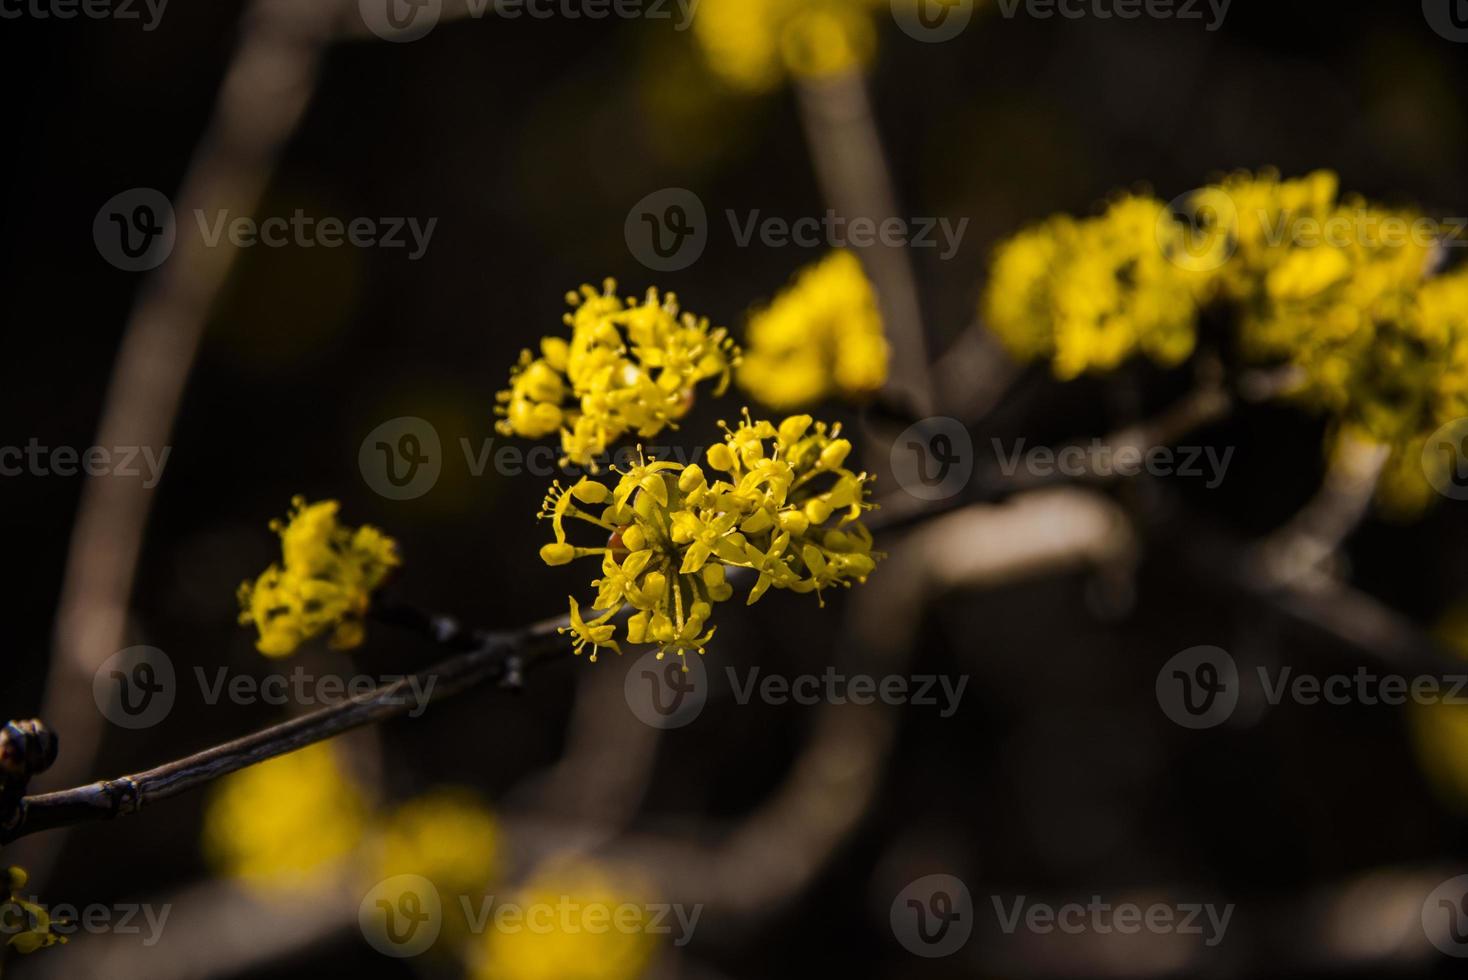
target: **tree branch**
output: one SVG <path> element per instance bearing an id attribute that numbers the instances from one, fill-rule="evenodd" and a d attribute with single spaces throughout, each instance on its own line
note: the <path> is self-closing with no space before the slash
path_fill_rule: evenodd
<path id="1" fill-rule="evenodd" d="M 430 700 L 445 698 L 491 681 L 511 688 L 520 686 L 526 668 L 566 651 L 555 632 L 566 620 L 557 618 L 509 633 L 480 633 L 476 647 L 442 660 L 421 671 L 356 697 L 146 771 L 57 792 L 24 797 L 12 813 L 0 815 L 0 845 L 40 831 L 129 814 L 233 772 L 304 747 L 361 726 L 402 715 L 415 705 L 411 692 L 431 691 Z M 456 633 L 442 642 L 451 646 L 461 642 L 464 634 Z M 438 617 L 425 617 L 425 622 L 438 622 Z"/>

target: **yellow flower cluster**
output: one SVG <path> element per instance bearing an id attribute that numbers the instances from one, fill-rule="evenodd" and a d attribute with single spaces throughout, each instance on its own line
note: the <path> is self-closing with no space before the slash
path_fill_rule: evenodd
<path id="1" fill-rule="evenodd" d="M 218 782 L 210 794 L 204 813 L 203 844 L 206 859 L 218 872 L 261 892 L 310 890 L 325 883 L 362 842 L 366 826 L 366 807 L 361 790 L 345 769 L 330 743 L 317 743 L 300 750 L 236 772 Z"/>
<path id="2" fill-rule="evenodd" d="M 539 870 L 512 899 L 526 914 L 526 927 L 512 930 L 487 930 L 472 974 L 478 980 L 633 980 L 644 975 L 656 952 L 643 893 L 647 890 L 633 874 L 582 858 L 558 858 Z"/>
<path id="3" fill-rule="evenodd" d="M 864 66 L 872 60 L 876 47 L 875 13 L 889 6 L 891 0 L 701 0 L 692 26 L 711 70 L 733 88 L 760 93 L 778 87 L 787 76 L 817 78 L 841 74 Z"/>
<path id="4" fill-rule="evenodd" d="M 610 444 L 630 432 L 646 439 L 656 435 L 685 415 L 691 407 L 698 383 L 716 379 L 716 396 L 725 391 L 740 354 L 723 328 L 711 328 L 707 319 L 680 312 L 676 296 L 649 289 L 642 302 L 617 297 L 615 280 L 607 279 L 601 292 L 587 285 L 566 297 L 573 310 L 564 317 L 572 337 L 546 337 L 541 341 L 539 358 L 526 349 L 511 374 L 510 387 L 497 395 L 498 432 L 538 439 L 560 432 L 564 466 L 573 463 L 596 470 L 596 457 L 606 452 Z"/>
<path id="5" fill-rule="evenodd" d="M 272 564 L 254 583 L 246 582 L 239 587 L 240 624 L 254 624 L 260 633 L 256 648 L 268 656 L 278 657 L 292 654 L 302 643 L 330 629 L 332 648 L 347 649 L 358 647 L 364 638 L 363 620 L 373 592 L 399 562 L 394 541 L 370 525 L 352 529 L 337 523 L 338 503 L 332 500 L 309 504 L 298 495 L 288 521 L 273 521 L 270 528 L 281 536 L 283 557 L 280 565 Z"/>
<path id="6" fill-rule="evenodd" d="M 990 328 L 1017 357 L 1050 359 L 1056 376 L 1068 380 L 1088 371 L 1107 371 L 1139 352 L 1164 365 L 1176 365 L 1192 352 L 1196 338 L 1196 317 L 1202 281 L 1180 258 L 1187 254 L 1182 227 L 1171 221 L 1163 202 L 1145 196 L 1127 196 L 1114 201 L 1102 216 L 1079 221 L 1060 215 L 1001 244 L 995 255 L 989 283 L 983 299 L 983 313 Z"/>
<path id="7" fill-rule="evenodd" d="M 0 933 L 7 937 L 6 945 L 23 955 L 60 943 L 65 944 L 68 938 L 53 931 L 54 922 L 47 908 L 25 898 L 22 893 L 28 882 L 28 874 L 20 867 L 12 866 L 3 870 L 5 895 L 0 907 Z"/>
<path id="8" fill-rule="evenodd" d="M 1418 213 L 1380 208 L 1359 197 L 1339 198 L 1336 174 L 1322 170 L 1292 181 L 1267 171 L 1258 175 L 1234 174 L 1202 192 L 1216 218 L 1210 230 L 1231 254 L 1217 270 L 1217 294 L 1238 306 L 1241 348 L 1249 359 L 1287 362 L 1298 369 L 1300 381 L 1293 394 L 1329 412 L 1337 427 L 1392 448 L 1378 495 L 1391 509 L 1408 513 L 1425 505 L 1430 492 L 1421 463 L 1421 449 L 1428 433 L 1468 412 L 1468 278 L 1461 272 L 1437 278 L 1431 276 L 1438 249 L 1434 225 Z"/>
<path id="9" fill-rule="evenodd" d="M 776 297 L 769 307 L 752 314 L 747 325 L 745 353 L 736 378 L 741 388 L 765 405 L 786 411 L 810 405 L 833 394 L 855 399 L 879 390 L 887 379 L 889 352 L 876 297 L 857 257 L 849 251 L 836 251 L 818 263 L 800 271 L 792 285 Z"/>
<path id="10" fill-rule="evenodd" d="M 715 475 L 711 483 L 702 466 L 644 459 L 621 475 L 615 488 L 584 478 L 565 490 L 556 482 L 538 516 L 552 520 L 556 541 L 540 549 L 543 561 L 558 566 L 584 556 L 598 556 L 603 570 L 590 619 L 571 598 L 571 626 L 575 652 L 607 646 L 620 654 L 613 619 L 625 606 L 635 610 L 625 625 L 626 641 L 659 645 L 661 653 L 701 652 L 714 631 L 709 625 L 713 605 L 733 595 L 725 568 L 747 568 L 757 576 L 746 601 L 753 604 L 772 586 L 802 593 L 864 581 L 875 565 L 871 534 L 858 518 L 868 509 L 870 476 L 844 468 L 851 444 L 840 436 L 840 427 L 814 422 L 808 414 L 788 417 L 778 427 L 767 421 L 753 421 L 746 410 L 743 422 L 707 451 L 705 462 Z M 570 518 L 594 525 L 610 536 L 605 547 L 576 547 L 567 541 L 565 523 Z"/>
<path id="11" fill-rule="evenodd" d="M 1329 412 L 1336 427 L 1392 448 L 1380 490 L 1384 501 L 1406 510 L 1425 502 L 1429 493 L 1419 457 L 1427 435 L 1468 410 L 1468 272 L 1432 276 L 1440 249 L 1434 224 L 1416 213 L 1384 209 L 1357 197 L 1338 198 L 1338 178 L 1324 170 L 1290 181 L 1268 170 L 1258 174 L 1234 173 L 1190 196 L 1185 208 L 1194 220 L 1190 228 L 1152 199 L 1124 198 L 1100 218 L 1082 222 L 1059 216 L 999 246 L 982 306 L 989 324 L 1009 349 L 1022 359 L 1048 358 L 1060 378 L 1111 368 L 1138 351 L 1169 365 L 1191 352 L 1201 305 L 1219 301 L 1233 310 L 1243 356 L 1254 362 L 1283 362 L 1297 368 L 1300 381 L 1293 394 Z"/>

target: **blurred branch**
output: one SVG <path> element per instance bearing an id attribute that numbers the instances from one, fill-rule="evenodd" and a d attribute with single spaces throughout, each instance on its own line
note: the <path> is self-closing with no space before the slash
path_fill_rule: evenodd
<path id="1" fill-rule="evenodd" d="M 899 217 L 896 197 L 862 75 L 855 71 L 829 78 L 800 80 L 797 86 L 805 134 L 823 192 L 831 207 L 845 219 L 866 218 L 880 225 L 886 219 Z M 876 289 L 892 351 L 889 389 L 920 418 L 933 410 L 927 346 L 920 304 L 907 249 L 902 246 L 875 244 L 858 252 Z"/>
<path id="2" fill-rule="evenodd" d="M 242 18 L 242 36 L 222 83 L 213 115 L 175 199 L 177 215 L 206 207 L 243 215 L 254 213 L 285 142 L 293 133 L 314 91 L 320 57 L 348 0 L 303 3 L 298 0 L 253 0 Z M 88 777 L 104 730 L 89 693 L 93 672 L 122 645 L 139 553 L 154 493 L 138 482 L 107 476 L 86 479 L 68 554 L 55 628 L 52 666 L 44 698 L 43 717 L 67 735 L 68 751 L 52 772 L 62 785 Z M 235 261 L 237 250 L 225 243 L 212 248 L 199 235 L 179 235 L 175 253 L 147 280 L 126 326 L 104 405 L 95 444 L 106 446 L 162 446 L 167 444 L 208 314 Z M 62 841 L 53 837 L 45 846 L 27 848 L 26 862 L 42 879 Z"/>
<path id="3" fill-rule="evenodd" d="M 607 858 L 633 861 L 656 875 L 666 900 L 699 903 L 741 916 L 768 915 L 797 896 L 825 868 L 861 822 L 879 790 L 897 727 L 895 708 L 879 702 L 870 705 L 828 703 L 818 710 L 814 732 L 778 792 L 713 845 L 643 833 L 611 844 L 605 849 Z M 854 603 L 838 648 L 846 673 L 901 673 L 910 659 L 923 609 L 954 589 L 988 587 L 1132 558 L 1133 539 L 1121 508 L 1088 491 L 1061 489 L 1027 494 L 999 506 L 975 506 L 944 516 L 893 543 L 884 570 L 884 588 L 871 590 L 862 603 Z"/>
<path id="4" fill-rule="evenodd" d="M 1367 513 L 1383 468 L 1390 454 L 1388 447 L 1343 434 L 1338 441 L 1324 482 L 1315 496 L 1287 524 L 1259 546 L 1260 558 L 1265 574 L 1285 584 L 1299 581 L 1328 562 Z"/>

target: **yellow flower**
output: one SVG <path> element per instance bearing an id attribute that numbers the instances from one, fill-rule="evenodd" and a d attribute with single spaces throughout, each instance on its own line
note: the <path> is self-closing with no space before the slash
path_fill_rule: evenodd
<path id="1" fill-rule="evenodd" d="M 270 657 L 291 655 L 303 642 L 331 629 L 330 645 L 340 650 L 360 646 L 364 636 L 362 621 L 369 607 L 371 594 L 399 563 L 395 542 L 370 525 L 352 529 L 337 522 L 338 502 L 330 501 L 309 504 L 300 496 L 292 500 L 293 510 L 287 522 L 273 521 L 270 527 L 282 537 L 283 564 L 273 564 L 253 583 L 245 582 L 239 589 L 240 624 L 255 624 L 259 632 L 257 648 Z"/>
<path id="2" fill-rule="evenodd" d="M 466 925 L 458 898 L 482 891 L 498 874 L 500 858 L 500 827 L 491 810 L 472 791 L 442 788 L 405 803 L 388 816 L 378 833 L 375 845 L 377 874 L 386 882 L 407 874 L 428 879 L 445 899 L 444 906 L 449 911 L 447 921 L 459 926 Z"/>
<path id="3" fill-rule="evenodd" d="M 1323 238 L 1325 224 L 1337 208 L 1338 177 L 1331 171 L 1319 170 L 1300 178 L 1283 181 L 1275 170 L 1265 168 L 1256 175 L 1239 170 L 1194 195 L 1194 208 L 1204 220 L 1201 232 L 1216 239 L 1228 261 L 1218 272 L 1217 285 L 1223 294 L 1236 301 L 1244 302 L 1256 296 L 1271 272 L 1290 257 L 1297 243 L 1315 239 L 1315 228 Z"/>
<path id="4" fill-rule="evenodd" d="M 755 92 L 769 91 L 782 83 L 787 76 L 814 78 L 836 75 L 864 67 L 872 60 L 877 43 L 873 15 L 889 7 L 889 0 L 701 0 L 693 22 L 694 32 L 711 70 L 733 88 Z"/>
<path id="5" fill-rule="evenodd" d="M 770 306 L 751 315 L 747 330 L 747 345 L 737 378 L 741 387 L 759 401 L 780 411 L 803 407 L 835 394 L 855 399 L 878 391 L 887 379 L 889 352 L 875 295 L 856 255 L 838 250 L 816 264 L 800 271 L 792 285 L 780 294 Z"/>
<path id="6" fill-rule="evenodd" d="M 554 483 L 538 516 L 551 521 L 557 541 L 540 552 L 547 564 L 558 565 L 579 557 L 598 556 L 602 566 L 593 619 L 586 616 L 575 598 L 570 599 L 570 625 L 561 630 L 573 635 L 575 652 L 606 646 L 620 653 L 614 618 L 625 609 L 631 612 L 624 631 L 628 642 L 657 644 L 662 654 L 702 651 L 715 632 L 709 622 L 714 606 L 734 595 L 725 568 L 747 568 L 757 573 L 747 601 L 754 602 L 770 587 L 802 593 L 863 582 L 876 566 L 871 534 L 858 518 L 869 508 L 870 476 L 844 468 L 851 444 L 840 436 L 840 426 L 814 422 L 809 415 L 788 417 L 778 427 L 767 421 L 754 421 L 746 411 L 744 421 L 708 451 L 706 461 L 714 479 L 699 464 L 684 465 L 642 457 L 611 488 L 586 479 L 567 490 Z M 593 525 L 608 541 L 604 547 L 574 547 L 565 541 L 567 520 Z"/>
<path id="7" fill-rule="evenodd" d="M 28 954 L 53 945 L 67 943 L 67 937 L 52 931 L 56 924 L 47 908 L 26 898 L 21 894 L 28 881 L 28 875 L 22 868 L 12 866 L 4 870 L 5 896 L 0 908 L 0 932 L 7 937 L 6 944 L 21 954 Z"/>
<path id="8" fill-rule="evenodd" d="M 277 890 L 309 890 L 328 881 L 364 838 L 365 806 L 361 790 L 346 773 L 330 743 L 319 743 L 237 772 L 217 782 L 206 804 L 202 843 L 206 858 L 216 871 L 263 892 Z"/>
<path id="9" fill-rule="evenodd" d="M 488 928 L 472 974 L 475 980 L 633 980 L 644 975 L 656 952 L 645 895 L 646 887 L 631 873 L 581 858 L 554 859 L 509 899 L 518 911 L 515 928 Z"/>
<path id="10" fill-rule="evenodd" d="M 1384 444 L 1390 451 L 1377 496 L 1392 511 L 1404 517 L 1432 500 L 1428 481 L 1433 461 L 1420 458 L 1429 434 L 1468 413 L 1468 269 L 1433 278 L 1440 251 L 1433 224 L 1418 213 L 1379 208 L 1356 196 L 1337 200 L 1337 176 L 1324 170 L 1290 181 L 1265 171 L 1235 173 L 1193 195 L 1186 207 L 1198 227 L 1189 230 L 1149 198 L 1123 198 L 1101 218 L 1078 222 L 1062 216 L 1015 236 L 997 249 L 983 307 L 988 325 L 1019 359 L 1049 358 L 1058 377 L 1113 368 L 1138 351 L 1165 365 L 1178 362 L 1192 351 L 1200 302 L 1229 303 L 1239 328 L 1238 347 L 1246 361 L 1290 364 L 1300 379 L 1289 393 L 1330 413 L 1333 433 Z"/>
<path id="11" fill-rule="evenodd" d="M 598 471 L 596 460 L 613 442 L 630 433 L 647 439 L 676 424 L 691 408 L 698 383 L 714 380 L 716 396 L 725 391 L 740 354 L 723 328 L 712 328 L 707 320 L 680 311 L 676 296 L 649 289 L 642 302 L 617 297 L 615 280 L 607 279 L 600 294 L 589 285 L 566 297 L 574 311 L 564 316 L 572 337 L 544 337 L 539 358 L 526 349 L 511 374 L 510 387 L 497 395 L 498 432 L 538 439 L 560 432 L 564 466 L 573 463 Z"/>
<path id="12" fill-rule="evenodd" d="M 986 323 L 1011 352 L 1019 359 L 1048 358 L 1057 377 L 1069 379 L 1086 372 L 1111 370 L 1138 353 L 1168 367 L 1184 360 L 1194 349 L 1202 276 L 1184 261 L 1182 230 L 1159 201 L 1148 197 L 1128 196 L 1116 200 L 1102 216 L 1078 222 L 1061 216 L 1020 234 L 997 248 L 982 305 Z"/>

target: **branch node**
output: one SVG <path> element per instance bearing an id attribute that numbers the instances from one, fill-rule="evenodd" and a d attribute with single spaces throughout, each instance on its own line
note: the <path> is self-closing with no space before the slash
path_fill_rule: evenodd
<path id="1" fill-rule="evenodd" d="M 524 658 L 520 654 L 512 653 L 507 656 L 504 663 L 503 675 L 499 683 L 500 688 L 517 691 L 523 688 L 524 682 Z"/>

